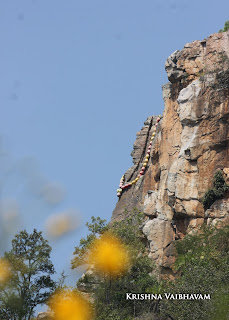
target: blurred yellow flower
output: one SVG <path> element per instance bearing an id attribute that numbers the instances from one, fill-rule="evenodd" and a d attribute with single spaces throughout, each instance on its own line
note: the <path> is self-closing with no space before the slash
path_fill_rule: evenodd
<path id="1" fill-rule="evenodd" d="M 11 275 L 10 269 L 10 265 L 8 261 L 3 258 L 1 258 L 0 261 L 0 284 L 3 283 L 7 282 L 9 279 Z"/>
<path id="2" fill-rule="evenodd" d="M 127 248 L 121 242 L 117 237 L 113 235 L 106 231 L 100 238 L 95 240 L 91 248 L 88 261 L 90 265 L 92 265 L 95 270 L 110 276 L 116 276 L 126 271 L 129 267 L 130 263 L 130 259 Z"/>
<path id="3" fill-rule="evenodd" d="M 79 294 L 75 292 L 71 291 L 63 291 L 61 292 L 53 295 L 49 302 L 49 305 L 51 309 L 54 313 L 54 320 L 92 320 L 93 315 L 92 314 L 92 309 L 90 303 L 86 300 Z"/>
<path id="4" fill-rule="evenodd" d="M 45 228 L 48 235 L 54 238 L 57 238 L 62 236 L 74 230 L 78 227 L 80 223 L 80 219 L 79 216 L 77 216 L 76 212 L 70 210 L 59 214 L 53 215 L 48 218 L 46 222 Z"/>
<path id="5" fill-rule="evenodd" d="M 71 224 L 68 218 L 64 216 L 59 216 L 49 220 L 47 224 L 47 232 L 53 237 L 59 237 L 71 230 Z"/>

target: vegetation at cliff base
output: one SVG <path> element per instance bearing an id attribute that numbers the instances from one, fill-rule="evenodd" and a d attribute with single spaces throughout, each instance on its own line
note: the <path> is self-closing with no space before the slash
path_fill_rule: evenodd
<path id="1" fill-rule="evenodd" d="M 126 273 L 114 278 L 107 275 L 95 272 L 93 269 L 82 277 L 78 282 L 78 288 L 90 292 L 94 300 L 94 306 L 96 315 L 94 320 L 165 320 L 169 319 L 178 320 L 214 320 L 226 320 L 229 313 L 227 301 L 229 296 L 229 245 L 228 241 L 229 237 L 229 226 L 219 228 L 206 226 L 197 234 L 188 235 L 182 240 L 176 241 L 177 260 L 174 266 L 174 270 L 177 274 L 177 278 L 172 281 L 159 281 L 152 275 L 152 271 L 155 270 L 151 260 L 147 255 L 147 249 L 143 243 L 141 230 L 144 219 L 143 215 L 135 212 L 125 220 L 115 223 L 111 226 L 107 226 L 104 221 L 99 218 L 92 218 L 92 224 L 88 224 L 91 230 L 86 240 L 82 240 L 83 246 L 75 251 L 77 257 L 81 256 L 81 248 L 85 254 L 85 246 L 89 249 L 88 243 L 90 240 L 94 230 L 98 230 L 97 237 L 111 229 L 129 248 L 132 258 L 132 263 Z M 164 293 L 169 293 L 177 294 L 184 293 L 208 294 L 212 298 L 208 300 L 173 300 L 163 298 L 162 300 L 126 300 L 126 293 L 148 293 L 161 294 L 164 298 Z M 76 260 L 79 266 L 78 257 L 75 261 L 73 258 L 73 267 Z"/>
<path id="2" fill-rule="evenodd" d="M 55 319 L 65 320 L 67 315 L 75 314 L 85 320 L 194 320 L 228 320 L 229 310 L 229 226 L 205 226 L 197 232 L 187 235 L 181 240 L 175 241 L 176 261 L 172 268 L 177 277 L 171 281 L 158 279 L 155 267 L 152 260 L 148 256 L 148 250 L 142 229 L 147 218 L 138 209 L 130 213 L 126 212 L 127 219 L 107 225 L 104 219 L 92 217 L 91 222 L 86 224 L 89 230 L 87 237 L 81 239 L 79 246 L 75 248 L 72 264 L 73 269 L 88 262 L 91 250 L 99 247 L 92 245 L 108 234 L 119 241 L 128 253 L 129 260 L 124 260 L 125 268 L 113 273 L 112 269 L 98 270 L 95 265 L 90 265 L 88 270 L 77 283 L 75 289 L 64 285 L 65 276 L 63 272 L 58 284 L 51 279 L 54 269 L 50 256 L 51 248 L 40 232 L 34 230 L 32 234 L 22 231 L 12 240 L 12 249 L 0 259 L 0 320 L 32 320 L 35 306 L 45 303 L 55 312 Z M 175 299 L 165 299 L 165 293 L 176 294 L 195 294 L 210 295 L 210 299 L 203 300 Z M 160 295 L 164 298 L 148 300 L 126 299 L 126 293 L 133 294 L 149 294 Z M 111 244 L 111 250 L 105 249 L 100 258 L 120 264 L 116 259 L 112 260 L 112 255 L 117 256 L 115 246 Z M 221 187 L 221 179 L 215 179 L 218 181 Z M 109 262 L 105 267 L 110 266 Z"/>
<path id="3" fill-rule="evenodd" d="M 50 309 L 54 315 L 54 317 L 49 317 L 53 320 L 91 320 L 94 318 L 92 304 L 76 289 L 63 288 L 56 291 L 49 300 L 48 303 Z M 48 319 L 45 317 L 46 320 Z"/>
<path id="4" fill-rule="evenodd" d="M 205 210 L 209 208 L 217 199 L 222 199 L 227 191 L 229 190 L 229 185 L 227 185 L 224 178 L 223 173 L 221 170 L 217 170 L 214 176 L 213 181 L 213 187 L 206 192 L 202 202 L 204 202 L 203 203 Z"/>
<path id="5" fill-rule="evenodd" d="M 92 218 L 92 224 L 87 224 L 89 228 L 90 232 L 86 239 L 81 239 L 80 246 L 74 251 L 75 257 L 72 262 L 73 269 L 81 263 L 85 263 L 84 255 L 90 247 L 95 235 L 99 237 L 108 230 L 118 237 L 127 248 L 131 259 L 127 271 L 114 278 L 106 274 L 95 272 L 87 274 L 78 281 L 78 286 L 93 292 L 95 311 L 96 309 L 96 320 L 115 320 L 132 319 L 146 312 L 151 312 L 157 309 L 158 302 L 152 301 L 147 301 L 143 304 L 142 301 L 128 301 L 125 298 L 127 292 L 136 293 L 147 293 L 158 292 L 159 288 L 158 282 L 151 274 L 153 267 L 152 260 L 148 258 L 145 247 L 142 241 L 143 236 L 141 228 L 144 218 L 142 214 L 136 210 L 127 219 L 114 223 L 109 227 L 104 224 L 104 220 Z"/>
<path id="6" fill-rule="evenodd" d="M 219 32 L 220 33 L 225 32 L 229 30 L 229 20 L 227 21 L 226 21 L 224 25 L 224 29 L 220 29 Z"/>
<path id="7" fill-rule="evenodd" d="M 177 249 L 177 259 L 175 265 L 176 270 L 179 276 L 176 280 L 170 283 L 166 284 L 165 291 L 173 293 L 187 293 L 210 294 L 211 299 L 207 300 L 163 300 L 160 307 L 162 316 L 169 316 L 173 319 L 178 320 L 206 320 L 228 320 L 229 308 L 228 302 L 229 297 L 229 226 L 225 226 L 221 228 L 209 227 L 203 227 L 200 234 L 188 235 L 182 240 L 177 241 L 176 247 Z"/>

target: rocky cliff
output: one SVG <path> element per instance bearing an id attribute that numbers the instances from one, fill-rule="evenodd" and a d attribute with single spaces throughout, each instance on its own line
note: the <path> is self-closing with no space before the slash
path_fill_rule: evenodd
<path id="1" fill-rule="evenodd" d="M 229 180 L 229 32 L 213 34 L 203 41 L 196 41 L 185 45 L 181 51 L 177 50 L 167 59 L 165 66 L 169 82 L 163 86 L 163 96 L 165 107 L 162 118 L 157 128 L 150 152 L 149 162 L 146 167 L 145 174 L 140 176 L 137 182 L 129 187 L 124 189 L 114 210 L 111 221 L 123 219 L 135 208 L 143 210 L 147 218 L 143 230 L 147 240 L 150 256 L 156 263 L 160 269 L 161 274 L 172 274 L 171 266 L 174 261 L 174 241 L 181 238 L 186 234 L 200 227 L 203 223 L 214 224 L 220 221 L 229 221 L 229 195 L 225 194 L 223 199 L 215 201 L 209 209 L 205 210 L 201 202 L 207 190 L 211 187 L 214 174 L 220 168 L 224 174 L 225 179 Z M 141 131 L 137 133 L 137 137 L 132 154 L 134 165 L 124 174 L 125 182 L 133 181 L 138 175 L 143 163 L 154 125 L 157 117 L 152 116 L 147 119 Z"/>

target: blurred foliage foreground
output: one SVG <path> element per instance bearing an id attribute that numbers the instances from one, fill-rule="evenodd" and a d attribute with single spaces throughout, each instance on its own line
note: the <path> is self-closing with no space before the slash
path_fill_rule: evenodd
<path id="1" fill-rule="evenodd" d="M 114 276 L 109 270 L 100 270 L 91 262 L 89 271 L 77 282 L 78 289 L 91 293 L 93 300 L 96 320 L 129 320 L 133 319 L 150 320 L 156 319 L 165 320 L 171 319 L 178 320 L 214 320 L 224 320 L 229 319 L 229 236 L 229 226 L 215 227 L 204 226 L 197 234 L 188 235 L 182 240 L 177 240 L 176 245 L 177 257 L 174 269 L 178 277 L 172 282 L 158 280 L 154 275 L 157 271 L 148 255 L 143 235 L 141 231 L 144 223 L 144 216 L 136 210 L 129 215 L 127 219 L 108 227 L 103 219 L 92 217 L 92 222 L 86 224 L 90 232 L 86 239 L 81 239 L 79 246 L 75 248 L 74 257 L 71 267 L 75 268 L 86 263 L 93 243 L 97 238 L 103 238 L 104 233 L 110 232 L 122 242 L 128 252 L 129 257 L 127 261 L 127 265 Z M 164 293 L 182 294 L 186 293 L 210 294 L 211 300 L 164 300 Z M 126 293 L 146 293 L 161 294 L 163 300 L 126 300 Z M 112 249 L 105 258 L 112 256 Z"/>
<path id="2" fill-rule="evenodd" d="M 54 267 L 50 259 L 51 248 L 40 232 L 35 231 L 30 235 L 24 230 L 14 237 L 12 244 L 12 249 L 0 259 L 0 320 L 32 320 L 34 315 L 34 308 L 40 304 L 47 304 L 53 313 L 50 319 L 59 320 L 168 320 L 224 320 L 229 319 L 229 253 L 229 226 L 219 227 L 203 227 L 198 233 L 186 236 L 183 240 L 176 240 L 177 258 L 174 267 L 178 277 L 172 282 L 158 280 L 155 266 L 149 258 L 145 239 L 141 231 L 145 221 L 144 215 L 136 210 L 128 214 L 125 220 L 108 225 L 105 220 L 93 217 L 91 223 L 86 224 L 89 230 L 86 240 L 82 238 L 79 245 L 75 249 L 71 267 L 74 269 L 82 265 L 87 265 L 88 271 L 83 275 L 74 288 L 64 286 L 64 274 L 57 284 L 50 278 L 54 271 Z M 165 299 L 165 293 L 184 294 L 210 294 L 211 300 L 187 300 Z M 145 300 L 126 300 L 126 293 L 160 294 L 164 299 Z"/>

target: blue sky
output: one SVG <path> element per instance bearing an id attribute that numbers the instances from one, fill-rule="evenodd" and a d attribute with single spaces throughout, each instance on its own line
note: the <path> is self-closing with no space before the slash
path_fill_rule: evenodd
<path id="1" fill-rule="evenodd" d="M 59 274 L 64 267 L 68 271 L 71 255 L 81 236 L 85 236 L 87 230 L 83 226 L 93 214 L 109 220 L 117 200 L 116 193 L 121 175 L 133 164 L 130 155 L 136 134 L 141 128 L 147 116 L 161 114 L 164 108 L 161 87 L 167 80 L 164 66 L 166 58 L 177 49 L 182 49 L 185 44 L 194 40 L 201 40 L 222 28 L 228 17 L 229 2 L 222 0 L 217 1 L 177 0 L 166 1 L 152 0 L 83 0 L 54 0 L 1 0 L 0 5 L 0 37 L 1 41 L 0 78 L 0 134 L 2 143 L 1 152 L 1 200 L 10 199 L 15 202 L 18 210 L 17 231 L 24 227 L 30 232 L 34 228 L 44 230 L 45 221 L 50 215 L 68 210 L 74 210 L 82 215 L 82 224 L 77 230 L 62 238 L 51 242 L 53 249 L 52 259 Z M 31 175 L 38 185 L 46 181 L 56 186 L 64 192 L 64 198 L 54 203 L 47 203 L 31 189 Z M 74 285 L 78 275 L 72 272 L 66 283 Z M 10 174 L 5 175 L 9 168 Z M 13 236 L 12 229 L 9 238 Z"/>

